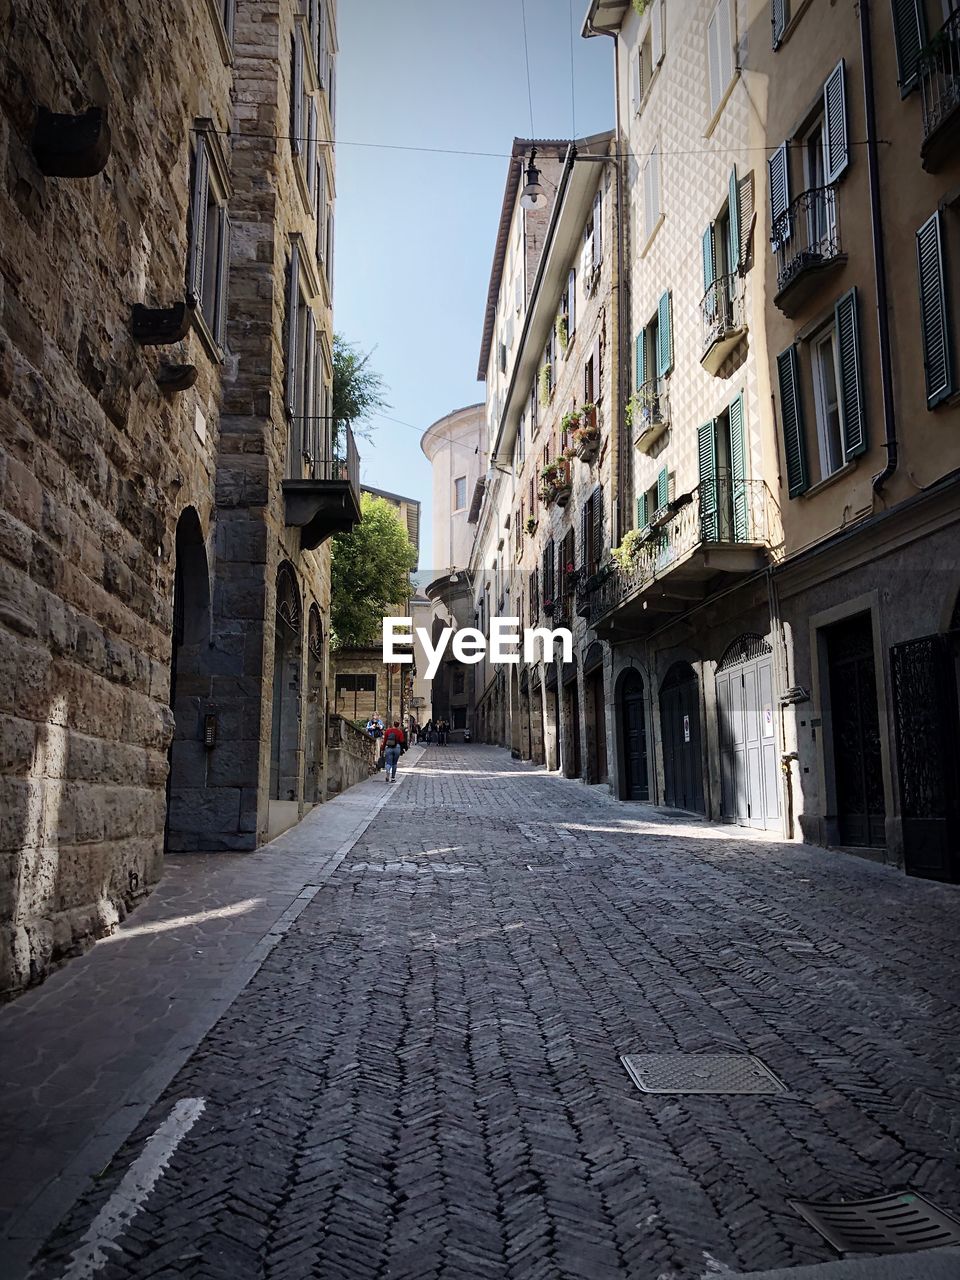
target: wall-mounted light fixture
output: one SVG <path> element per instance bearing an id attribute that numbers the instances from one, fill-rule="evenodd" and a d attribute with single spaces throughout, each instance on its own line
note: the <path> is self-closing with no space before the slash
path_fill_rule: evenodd
<path id="1" fill-rule="evenodd" d="M 211 711 L 204 714 L 203 727 L 203 744 L 206 749 L 211 749 L 216 745 L 217 737 L 217 717 L 216 712 Z"/>

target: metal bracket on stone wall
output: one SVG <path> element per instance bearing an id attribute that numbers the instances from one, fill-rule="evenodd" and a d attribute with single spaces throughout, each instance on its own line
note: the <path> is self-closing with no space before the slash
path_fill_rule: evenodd
<path id="1" fill-rule="evenodd" d="M 111 135 L 105 107 L 92 107 L 80 115 L 54 113 L 39 105 L 32 141 L 33 154 L 39 168 L 47 176 L 70 177 L 91 177 L 103 170 L 111 151 Z"/>
<path id="2" fill-rule="evenodd" d="M 178 302 L 167 308 L 150 308 L 138 303 L 133 305 L 130 330 L 132 337 L 143 345 L 171 345 L 181 341 L 185 338 L 190 329 L 192 320 L 192 312 L 185 302 Z"/>

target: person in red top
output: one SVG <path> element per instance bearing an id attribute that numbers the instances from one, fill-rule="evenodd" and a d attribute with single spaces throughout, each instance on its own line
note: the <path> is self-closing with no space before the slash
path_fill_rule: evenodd
<path id="1" fill-rule="evenodd" d="M 405 737 L 399 721 L 394 721 L 393 725 L 387 728 L 384 734 L 384 756 L 385 778 L 386 784 L 395 781 L 397 765 L 400 756 L 406 745 Z"/>

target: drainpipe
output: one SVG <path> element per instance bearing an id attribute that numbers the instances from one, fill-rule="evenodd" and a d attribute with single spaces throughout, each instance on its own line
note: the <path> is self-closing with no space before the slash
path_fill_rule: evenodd
<path id="1" fill-rule="evenodd" d="M 872 238 L 877 306 L 882 398 L 885 435 L 884 441 L 887 457 L 884 467 L 872 480 L 874 491 L 880 493 L 891 475 L 896 471 L 899 463 L 891 367 L 891 348 L 888 317 L 888 300 L 878 171 L 879 167 L 869 0 L 859 0 L 859 15 L 863 77 Z"/>
<path id="2" fill-rule="evenodd" d="M 623 182 L 622 178 L 624 162 L 622 145 L 619 82 L 619 42 L 617 30 L 598 26 L 589 22 L 590 35 L 606 35 L 614 41 L 615 137 L 617 152 L 614 172 L 616 187 L 617 258 L 612 293 L 612 306 L 615 312 L 612 323 L 616 333 L 617 347 L 617 376 L 613 383 L 612 430 L 615 435 L 615 446 L 611 451 L 611 488 L 616 497 L 616 505 L 611 504 L 616 526 L 611 529 L 611 543 L 618 546 L 626 527 L 624 512 L 624 487 L 620 479 L 629 471 L 625 444 L 629 439 L 629 434 L 622 429 L 622 416 L 626 399 L 624 392 L 625 372 L 625 359 L 624 318 L 626 314 L 625 293 Z"/>

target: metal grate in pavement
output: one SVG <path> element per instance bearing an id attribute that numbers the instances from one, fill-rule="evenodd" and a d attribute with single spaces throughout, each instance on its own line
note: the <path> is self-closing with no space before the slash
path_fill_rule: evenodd
<path id="1" fill-rule="evenodd" d="M 786 1087 L 756 1056 L 743 1054 L 704 1054 L 658 1053 L 621 1056 L 621 1061 L 637 1087 L 647 1093 L 692 1094 L 774 1094 L 785 1091 Z"/>
<path id="2" fill-rule="evenodd" d="M 960 1244 L 960 1222 L 936 1207 L 916 1192 L 902 1192 L 864 1200 L 839 1203 L 788 1202 L 840 1253 L 860 1253 L 879 1254 L 902 1253 Z"/>

